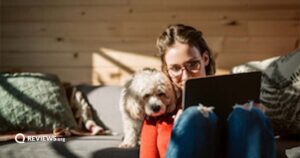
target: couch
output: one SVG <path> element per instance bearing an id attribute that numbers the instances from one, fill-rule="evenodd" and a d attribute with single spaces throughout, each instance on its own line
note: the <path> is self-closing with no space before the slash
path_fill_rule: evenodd
<path id="1" fill-rule="evenodd" d="M 99 117 L 114 133 L 114 135 L 96 136 L 70 137 L 66 137 L 66 142 L 29 142 L 22 144 L 18 144 L 13 140 L 0 143 L 0 153 L 1 157 L 13 158 L 16 157 L 47 157 L 51 158 L 60 157 L 71 157 L 75 158 L 79 157 L 106 158 L 131 158 L 138 157 L 139 153 L 139 148 L 129 149 L 121 149 L 117 147 L 122 139 L 122 126 L 120 113 L 118 107 L 118 103 L 120 91 L 121 88 L 117 86 L 97 86 L 81 85 L 80 88 L 87 96 L 94 109 L 96 110 Z M 286 157 L 286 150 L 292 150 L 292 148 L 300 145 L 298 140 L 293 140 L 277 139 L 276 141 L 278 157 Z"/>
<path id="2" fill-rule="evenodd" d="M 70 157 L 78 158 L 77 157 L 121 158 L 134 158 L 139 156 L 139 148 L 127 149 L 122 149 L 118 148 L 119 143 L 121 143 L 123 137 L 121 118 L 118 105 L 121 87 L 117 86 L 98 86 L 83 85 L 76 87 L 86 94 L 86 95 L 93 109 L 96 113 L 96 117 L 108 128 L 112 131 L 111 135 L 82 136 L 75 136 L 65 137 L 65 142 L 56 141 L 50 142 L 26 142 L 21 144 L 17 143 L 14 139 L 10 139 L 0 142 L 0 157 L 12 158 L 29 157 L 36 157 L 38 158 L 43 157 L 47 158 Z M 10 88 L 3 86 L 5 81 L 1 79 L 0 88 L 0 97 L 1 97 L 3 89 L 7 90 Z M 7 135 L 1 133 L 2 137 Z M 19 93 L 15 91 L 19 88 L 16 88 L 14 93 Z M 63 97 L 67 96 L 63 93 L 62 93 Z M 55 76 L 50 75 L 52 79 Z M 33 76 L 37 74 L 29 74 Z M 37 80 L 45 80 L 43 78 Z M 47 73 L 47 78 L 50 76 Z M 8 104 L 3 106 L 9 106 Z M 34 87 L 35 85 L 30 85 Z"/>
<path id="3" fill-rule="evenodd" d="M 85 94 L 90 104 L 95 112 L 95 118 L 106 127 L 112 131 L 111 135 L 81 136 L 77 136 L 65 137 L 66 142 L 28 142 L 21 144 L 16 143 L 14 139 L 3 141 L 0 142 L 0 153 L 1 157 L 47 157 L 51 158 L 58 157 L 75 157 L 73 158 L 82 157 L 119 158 L 129 158 L 139 157 L 139 148 L 127 149 L 121 149 L 117 147 L 121 141 L 123 136 L 121 116 L 118 105 L 119 101 L 121 86 L 102 86 L 80 85 L 76 87 Z M 276 138 L 277 157 L 300 157 L 300 142 L 299 137 L 290 137 L 288 138 Z M 9 88 L 4 86 L 5 79 L 0 78 L 0 99 L 3 94 L 3 90 L 8 90 Z M 16 93 L 20 93 L 17 95 L 23 95 L 16 90 L 22 87 L 17 87 L 9 89 Z M 60 93 L 62 97 L 66 97 L 65 93 Z M 9 105 L 0 105 L 3 106 L 7 107 Z M 26 84 L 26 86 L 35 86 Z M 0 132 L 0 136 L 4 136 Z M 23 100 L 28 100 L 28 98 Z M 30 102 L 35 104 L 34 102 Z"/>

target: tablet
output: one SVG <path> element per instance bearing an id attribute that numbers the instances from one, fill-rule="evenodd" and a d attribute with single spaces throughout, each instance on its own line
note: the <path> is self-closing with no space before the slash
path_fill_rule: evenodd
<path id="1" fill-rule="evenodd" d="M 247 72 L 249 73 L 227 74 L 229 75 L 212 76 L 197 78 L 190 79 L 185 82 L 183 94 L 183 110 L 191 106 L 199 105 L 200 103 L 206 106 L 214 106 L 214 111 L 218 116 L 220 118 L 227 118 L 229 114 L 233 109 L 233 106 L 237 104 L 243 104 L 250 101 L 259 102 L 260 91 L 261 83 L 261 72 Z"/>

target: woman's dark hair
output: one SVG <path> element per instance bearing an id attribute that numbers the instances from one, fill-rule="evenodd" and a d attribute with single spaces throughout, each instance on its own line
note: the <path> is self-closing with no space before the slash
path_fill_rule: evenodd
<path id="1" fill-rule="evenodd" d="M 203 37 L 202 36 L 202 32 L 197 30 L 193 27 L 181 24 L 172 24 L 174 25 L 169 25 L 162 33 L 158 38 L 156 44 L 159 51 L 159 55 L 161 59 L 162 65 L 161 67 L 163 72 L 167 74 L 167 66 L 165 60 L 165 58 L 166 50 L 177 42 L 178 42 L 192 46 L 198 49 L 201 55 L 205 52 L 207 52 L 209 57 L 209 63 L 205 68 L 207 76 L 208 75 L 212 75 L 216 72 L 215 66 L 215 62 L 212 53 Z"/>

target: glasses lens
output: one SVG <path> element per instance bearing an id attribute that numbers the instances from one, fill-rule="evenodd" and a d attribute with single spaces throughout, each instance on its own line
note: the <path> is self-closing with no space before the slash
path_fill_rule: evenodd
<path id="1" fill-rule="evenodd" d="M 197 61 L 191 61 L 187 63 L 184 64 L 185 69 L 190 73 L 196 73 L 200 70 L 201 66 L 201 65 L 200 61 L 196 60 Z M 182 74 L 183 68 L 184 67 L 178 66 L 174 66 L 170 68 L 168 69 L 170 70 L 168 70 L 171 77 L 178 77 Z"/>
<path id="2" fill-rule="evenodd" d="M 199 71 L 201 66 L 200 61 L 192 61 L 188 63 L 186 63 L 185 68 L 190 72 L 198 72 Z"/>
<path id="3" fill-rule="evenodd" d="M 181 68 L 179 67 L 173 66 L 175 67 L 171 67 L 169 70 L 170 75 L 174 77 L 179 76 L 181 73 Z"/>

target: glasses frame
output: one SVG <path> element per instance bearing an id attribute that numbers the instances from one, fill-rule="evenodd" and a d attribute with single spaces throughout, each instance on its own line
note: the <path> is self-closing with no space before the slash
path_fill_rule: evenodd
<path id="1" fill-rule="evenodd" d="M 188 73 L 193 74 L 194 74 L 198 73 L 201 69 L 202 65 L 201 64 L 201 60 L 198 59 L 196 60 L 189 61 L 185 63 L 180 66 L 181 67 L 178 71 L 178 74 L 174 74 L 174 70 L 171 69 L 173 68 L 169 68 L 167 69 L 168 71 L 168 75 L 169 73 L 170 77 L 174 78 L 177 78 L 181 76 L 182 76 L 183 70 L 185 69 Z M 188 64 L 193 63 L 191 62 L 196 62 L 200 65 L 199 66 L 197 69 L 191 70 L 191 68 L 189 68 Z M 172 72 L 173 70 L 173 74 Z"/>

